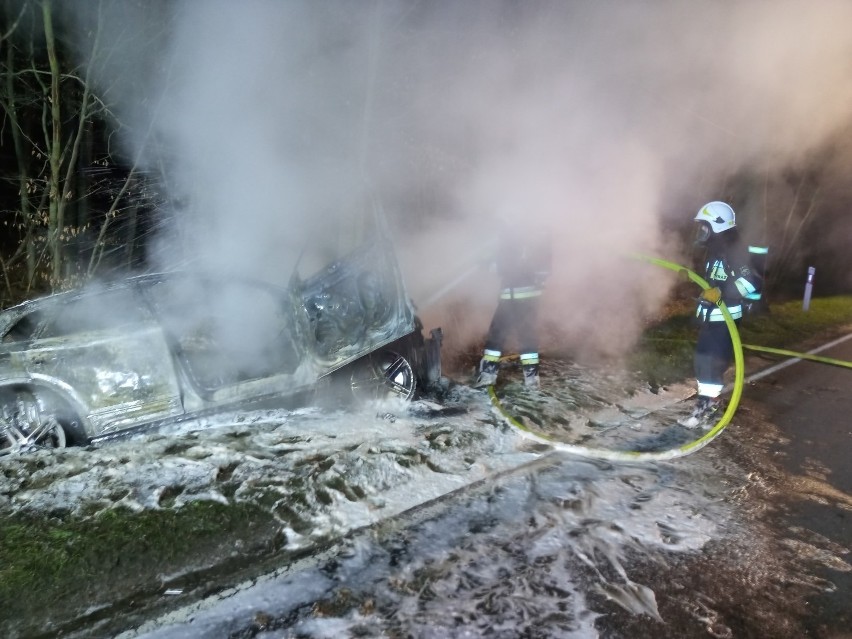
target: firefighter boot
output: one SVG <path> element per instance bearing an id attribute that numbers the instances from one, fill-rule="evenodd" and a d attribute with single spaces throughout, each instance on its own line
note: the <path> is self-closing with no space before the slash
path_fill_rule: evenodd
<path id="1" fill-rule="evenodd" d="M 524 387 L 532 389 L 537 389 L 540 387 L 539 372 L 539 368 L 538 364 L 529 364 L 522 367 L 524 378 Z"/>
<path id="2" fill-rule="evenodd" d="M 705 396 L 699 396 L 691 413 L 688 417 L 678 420 L 681 425 L 691 429 L 700 426 L 705 430 L 709 430 L 718 418 L 722 405 L 721 398 L 712 398 Z"/>
<path id="3" fill-rule="evenodd" d="M 482 359 L 479 366 L 479 373 L 473 385 L 476 388 L 480 388 L 494 385 L 496 382 L 499 370 L 499 363 L 491 360 Z"/>

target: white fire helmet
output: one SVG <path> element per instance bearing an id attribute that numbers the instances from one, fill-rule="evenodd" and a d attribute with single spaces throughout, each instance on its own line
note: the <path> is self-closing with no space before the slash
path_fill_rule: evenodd
<path id="1" fill-rule="evenodd" d="M 721 201 L 713 201 L 702 206 L 697 213 L 694 220 L 708 223 L 714 233 L 719 233 L 735 227 L 735 213 L 731 206 Z"/>

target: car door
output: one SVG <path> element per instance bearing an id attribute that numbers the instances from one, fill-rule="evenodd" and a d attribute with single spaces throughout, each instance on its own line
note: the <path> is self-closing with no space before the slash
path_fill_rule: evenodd
<path id="1" fill-rule="evenodd" d="M 58 300 L 45 311 L 42 324 L 27 348 L 18 354 L 29 376 L 72 396 L 77 404 L 85 406 L 92 429 L 91 437 L 147 422 L 168 418 L 182 413 L 179 385 L 169 351 L 162 332 L 144 306 L 140 304 L 129 286 Z"/>
<path id="2" fill-rule="evenodd" d="M 186 395 L 184 402 L 189 411 L 221 405 L 245 402 L 272 396 L 284 396 L 298 392 L 316 381 L 315 371 L 305 363 L 304 349 L 293 323 L 292 304 L 286 291 L 254 281 L 182 274 L 174 274 L 145 288 L 156 316 L 166 332 L 184 377 L 196 396 Z"/>
<path id="3" fill-rule="evenodd" d="M 386 238 L 379 237 L 363 244 L 305 278 L 298 277 L 297 286 L 304 314 L 308 318 L 309 338 L 313 353 L 325 373 L 338 369 L 410 333 L 415 330 L 414 311 L 405 289 L 392 247 Z M 313 262 L 308 255 L 303 257 L 299 271 L 308 270 Z"/>

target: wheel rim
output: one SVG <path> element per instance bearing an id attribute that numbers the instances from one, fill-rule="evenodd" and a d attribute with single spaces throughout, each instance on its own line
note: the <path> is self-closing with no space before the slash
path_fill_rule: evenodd
<path id="1" fill-rule="evenodd" d="M 386 351 L 378 355 L 371 356 L 366 364 L 358 368 L 353 372 L 351 380 L 351 387 L 353 394 L 357 399 L 366 400 L 382 399 L 392 397 L 408 400 L 413 397 L 416 386 L 416 379 L 410 362 L 400 354 L 390 351 Z"/>
<path id="2" fill-rule="evenodd" d="M 0 455 L 15 454 L 40 449 L 64 448 L 67 444 L 66 432 L 54 416 L 45 414 L 37 398 L 29 393 L 22 393 L 17 396 L 16 400 L 3 408 L 0 426 Z"/>

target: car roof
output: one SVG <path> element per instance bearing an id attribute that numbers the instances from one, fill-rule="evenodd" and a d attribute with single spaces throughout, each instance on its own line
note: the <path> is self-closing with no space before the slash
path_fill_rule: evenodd
<path id="1" fill-rule="evenodd" d="M 135 295 L 143 288 L 149 285 L 182 277 L 188 277 L 201 281 L 208 280 L 216 282 L 225 279 L 230 282 L 240 282 L 257 287 L 261 287 L 279 294 L 286 294 L 287 289 L 266 281 L 220 273 L 186 270 L 176 270 L 134 275 L 105 282 L 101 281 L 94 281 L 80 287 L 36 297 L 24 301 L 0 311 L 0 335 L 3 335 L 23 317 L 40 312 L 52 312 L 55 307 L 69 304 L 75 300 L 93 297 L 121 289 L 126 289 Z"/>

